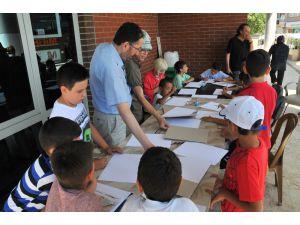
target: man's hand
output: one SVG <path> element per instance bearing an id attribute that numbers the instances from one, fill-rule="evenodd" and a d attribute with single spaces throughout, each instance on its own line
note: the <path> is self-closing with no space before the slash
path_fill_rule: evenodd
<path id="1" fill-rule="evenodd" d="M 121 147 L 117 146 L 109 146 L 108 148 L 104 149 L 109 155 L 113 154 L 114 153 L 123 153 L 123 149 Z"/>
<path id="2" fill-rule="evenodd" d="M 167 122 L 164 117 L 160 117 L 158 121 L 159 125 L 160 128 L 164 130 L 166 130 L 170 127 L 168 123 Z"/>

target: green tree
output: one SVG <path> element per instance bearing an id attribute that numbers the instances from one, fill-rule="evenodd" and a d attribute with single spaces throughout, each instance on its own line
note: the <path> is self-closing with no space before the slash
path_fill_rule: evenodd
<path id="1" fill-rule="evenodd" d="M 265 32 L 266 20 L 266 14 L 264 13 L 249 13 L 248 15 L 247 22 L 250 26 L 251 28 L 251 34 L 263 34 Z"/>

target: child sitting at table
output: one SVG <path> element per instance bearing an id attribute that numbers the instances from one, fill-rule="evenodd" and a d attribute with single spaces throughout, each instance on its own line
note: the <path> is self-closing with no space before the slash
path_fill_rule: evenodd
<path id="1" fill-rule="evenodd" d="M 180 89 L 182 88 L 184 84 L 187 84 L 193 81 L 195 79 L 186 73 L 188 72 L 188 68 L 187 64 L 183 61 L 177 61 L 174 65 L 174 67 L 177 73 L 178 74 L 174 77 L 173 84 L 176 88 L 176 89 Z"/>
<path id="2" fill-rule="evenodd" d="M 239 85 L 234 87 L 229 88 L 225 87 L 223 88 L 222 95 L 223 95 L 228 98 L 231 99 L 237 96 L 239 92 L 248 87 L 249 87 L 251 80 L 250 81 L 250 76 L 242 71 L 239 75 L 239 79 L 238 81 Z M 228 94 L 228 91 L 234 91 L 236 92 L 235 95 Z"/>
<path id="3" fill-rule="evenodd" d="M 216 81 L 232 81 L 233 79 L 232 77 L 228 75 L 221 71 L 221 67 L 218 63 L 214 62 L 211 67 L 212 68 L 208 69 L 199 75 L 199 79 L 206 81 L 209 79 L 212 79 Z"/>
<path id="4" fill-rule="evenodd" d="M 259 136 L 259 132 L 266 128 L 262 125 L 264 118 L 264 108 L 263 104 L 252 96 L 235 97 L 228 105 L 228 106 L 219 113 L 224 116 L 228 122 L 228 127 L 233 135 L 237 140 L 236 146 L 227 162 L 224 178 L 221 187 L 216 195 L 212 197 L 210 207 L 212 208 L 216 202 L 221 201 L 221 211 L 226 212 L 257 211 L 263 211 L 263 206 L 265 186 L 265 180 L 268 169 L 268 152 L 264 140 Z"/>
<path id="5" fill-rule="evenodd" d="M 165 103 L 176 90 L 176 87 L 173 86 L 172 81 L 167 78 L 166 78 L 162 80 L 161 79 L 159 86 L 159 91 L 155 96 L 154 101 L 154 105 L 156 109 L 159 109 L 161 105 L 165 104 Z"/>
<path id="6" fill-rule="evenodd" d="M 161 80 L 165 78 L 165 72 L 168 68 L 168 65 L 165 59 L 161 58 L 159 58 L 154 61 L 154 69 L 148 72 L 144 75 L 143 82 L 143 86 L 146 99 L 153 105 L 153 103 L 155 95 L 159 90 L 159 84 Z"/>
<path id="7" fill-rule="evenodd" d="M 138 168 L 137 185 L 138 191 L 142 194 L 139 196 L 133 195 L 128 198 L 121 211 L 126 212 L 156 212 L 160 211 L 167 212 L 180 212 L 187 211 L 194 212 L 198 211 L 197 206 L 189 199 L 182 197 L 175 197 L 180 185 L 182 177 L 181 162 L 171 150 L 161 147 L 152 147 L 145 152 L 141 158 Z"/>
<path id="8" fill-rule="evenodd" d="M 56 178 L 53 183 L 49 194 L 45 209 L 46 212 L 91 212 L 102 211 L 101 200 L 100 196 L 95 194 L 96 186 L 97 183 L 94 172 L 93 155 L 93 144 L 86 142 L 80 141 L 73 141 L 62 145 L 58 147 L 51 157 L 51 164 Z"/>

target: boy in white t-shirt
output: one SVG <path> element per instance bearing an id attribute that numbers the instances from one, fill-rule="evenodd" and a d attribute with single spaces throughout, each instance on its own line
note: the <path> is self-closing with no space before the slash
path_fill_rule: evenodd
<path id="1" fill-rule="evenodd" d="M 82 102 L 86 95 L 86 91 L 88 84 L 89 73 L 83 66 L 77 63 L 72 62 L 64 64 L 58 71 L 57 76 L 57 82 L 59 87 L 61 91 L 61 95 L 55 102 L 51 113 L 50 118 L 59 116 L 67 118 L 74 121 L 78 123 L 82 130 L 80 137 L 80 139 L 89 142 L 93 140 L 104 150 L 109 154 L 111 154 L 114 152 L 122 153 L 122 149 L 119 147 L 109 146 L 97 130 L 90 121 L 90 119 L 86 109 Z M 95 170 L 100 169 L 105 167 L 107 163 L 106 157 L 94 161 L 95 165 Z"/>
<path id="2" fill-rule="evenodd" d="M 197 207 L 190 199 L 182 197 L 175 197 L 180 185 L 182 177 L 181 164 L 175 153 L 166 148 L 160 147 L 152 147 L 145 152 L 141 158 L 138 169 L 137 185 L 138 191 L 142 194 L 138 196 L 133 195 L 128 198 L 121 211 L 126 212 L 184 212 L 197 212 L 199 211 Z"/>

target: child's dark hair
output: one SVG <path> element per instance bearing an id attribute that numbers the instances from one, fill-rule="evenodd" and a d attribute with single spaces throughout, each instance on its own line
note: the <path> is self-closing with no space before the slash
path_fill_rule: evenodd
<path id="1" fill-rule="evenodd" d="M 172 83 L 172 79 L 171 81 L 169 78 L 165 78 L 161 80 L 159 84 L 159 87 L 163 88 L 167 83 Z"/>
<path id="2" fill-rule="evenodd" d="M 264 76 L 270 64 L 270 55 L 265 50 L 261 49 L 256 49 L 258 50 L 251 51 L 248 55 L 246 59 L 246 68 L 251 78 L 252 77 L 257 77 Z"/>
<path id="3" fill-rule="evenodd" d="M 121 25 L 115 34 L 113 41 L 115 44 L 120 45 L 125 42 L 128 42 L 132 44 L 138 41 L 139 39 L 144 37 L 143 33 L 141 29 L 137 24 L 129 22 L 126 22 Z"/>
<path id="4" fill-rule="evenodd" d="M 187 63 L 181 60 L 177 61 L 174 65 L 174 67 L 178 74 L 179 72 L 180 74 L 180 69 L 181 69 L 185 66 L 183 65 L 187 65 L 185 64 Z"/>
<path id="5" fill-rule="evenodd" d="M 211 68 L 215 70 L 220 71 L 221 69 L 221 65 L 219 63 L 215 62 L 213 63 Z"/>
<path id="6" fill-rule="evenodd" d="M 58 146 L 54 152 L 51 157 L 51 164 L 53 168 L 53 171 L 57 178 L 61 186 L 68 189 L 84 189 L 84 183 L 86 178 L 89 173 L 93 168 L 93 146 L 91 143 L 82 141 L 74 141 Z"/>
<path id="7" fill-rule="evenodd" d="M 82 132 L 81 129 L 77 123 L 69 119 L 61 117 L 53 117 L 46 121 L 40 129 L 39 134 L 39 141 L 42 148 L 42 149 L 48 153 L 49 148 L 55 148 L 60 145 L 65 143 L 71 141 L 80 136 L 81 132 Z"/>
<path id="8" fill-rule="evenodd" d="M 176 194 L 179 188 L 181 180 L 181 164 L 175 153 L 166 148 L 162 147 L 152 147 L 145 152 L 141 158 L 138 169 L 138 176 L 137 178 L 143 189 L 145 194 L 148 199 L 163 202 L 167 202 L 171 200 Z"/>
<path id="9" fill-rule="evenodd" d="M 249 130 L 238 127 L 238 133 L 241 135 L 248 135 L 253 134 L 257 134 L 261 131 L 258 128 L 261 126 L 262 122 L 262 120 L 260 119 L 256 121 L 253 125 L 251 129 L 252 130 Z"/>
<path id="10" fill-rule="evenodd" d="M 242 72 L 239 74 L 239 80 L 244 82 L 242 83 L 245 85 L 249 85 L 251 80 L 250 81 L 250 76 L 249 75 Z"/>
<path id="11" fill-rule="evenodd" d="M 243 31 L 244 27 L 248 26 L 249 27 L 250 27 L 249 24 L 245 23 L 241 23 L 243 24 L 240 24 L 236 31 L 236 36 L 240 35 L 240 32 Z"/>
<path id="12" fill-rule="evenodd" d="M 60 68 L 57 73 L 57 83 L 59 87 L 64 86 L 68 88 L 70 90 L 72 89 L 76 82 L 80 82 L 88 79 L 89 77 L 89 73 L 87 69 L 83 66 L 77 63 L 73 62 L 69 62 L 60 67 Z"/>

